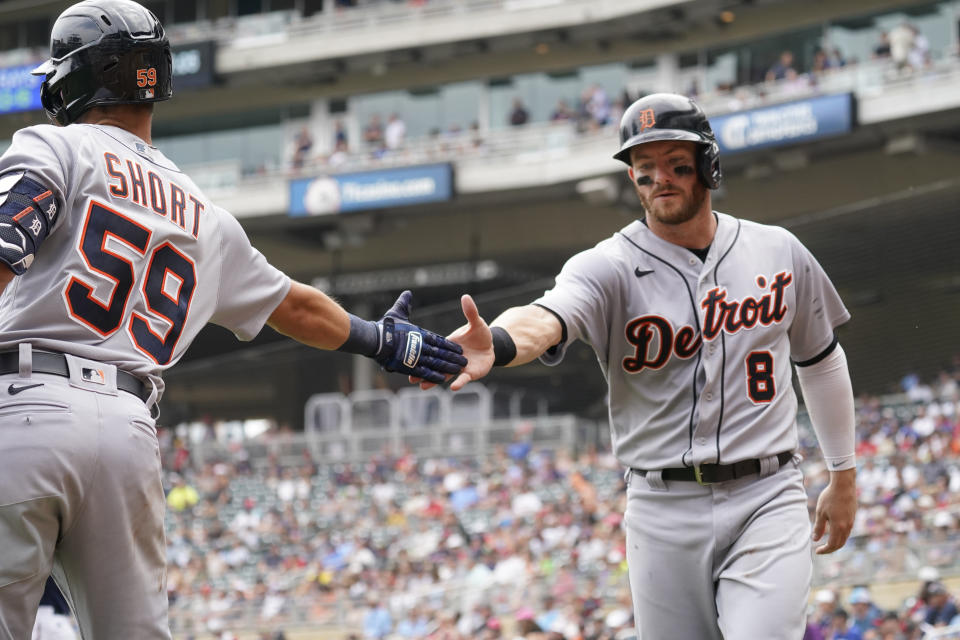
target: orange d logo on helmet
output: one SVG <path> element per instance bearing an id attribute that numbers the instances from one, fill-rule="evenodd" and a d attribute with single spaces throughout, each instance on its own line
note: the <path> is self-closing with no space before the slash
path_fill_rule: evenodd
<path id="1" fill-rule="evenodd" d="M 655 117 L 655 113 L 653 109 L 645 109 L 638 113 L 638 119 L 641 132 L 648 128 L 655 126 L 656 122 Z"/>

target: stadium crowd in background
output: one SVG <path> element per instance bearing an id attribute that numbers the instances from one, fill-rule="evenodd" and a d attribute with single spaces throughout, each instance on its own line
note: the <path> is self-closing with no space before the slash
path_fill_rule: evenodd
<path id="1" fill-rule="evenodd" d="M 368 161 L 428 161 L 466 152 L 480 152 L 487 148 L 479 141 L 489 133 L 474 122 L 468 141 L 461 125 L 451 125 L 445 133 L 438 128 L 421 138 L 408 138 L 403 114 L 394 112 L 385 126 L 382 114 L 372 114 L 361 130 L 362 145 L 348 145 L 343 121 L 334 123 L 336 130 L 329 153 L 321 153 L 312 142 L 312 135 L 308 129 L 297 131 L 291 140 L 289 165 L 293 171 L 322 168 L 339 168 L 350 159 Z M 698 82 L 692 82 L 685 93 L 705 104 L 731 111 L 747 109 L 814 93 L 820 89 L 833 72 L 859 64 L 857 57 L 845 55 L 839 48 L 825 41 L 814 49 L 808 64 L 801 64 L 793 50 L 783 50 L 768 67 L 759 69 L 754 78 L 742 83 L 719 82 L 706 96 L 698 89 Z M 491 129 L 522 127 L 529 124 L 573 122 L 575 134 L 588 134 L 618 123 L 624 108 L 646 92 L 624 90 L 612 101 L 601 84 L 591 83 L 582 88 L 579 95 L 561 98 L 542 123 L 537 120 L 523 95 L 514 96 L 509 110 L 490 125 Z M 888 31 L 877 30 L 877 41 L 870 56 L 873 63 L 885 65 L 886 79 L 892 81 L 930 68 L 933 61 L 928 39 L 915 25 L 905 21 Z M 414 148 L 423 155 L 413 154 Z"/>
<path id="2" fill-rule="evenodd" d="M 306 622 L 353 627 L 365 638 L 525 638 L 578 640 L 623 637 L 634 633 L 624 560 L 622 471 L 610 454 L 589 451 L 576 456 L 533 448 L 521 438 L 489 459 L 420 459 L 410 452 L 380 456 L 363 464 L 323 464 L 306 456 L 295 465 L 282 465 L 277 457 L 258 462 L 236 443 L 232 457 L 193 468 L 189 442 L 173 428 L 161 432 L 168 486 L 168 585 L 174 629 L 183 632 L 188 619 L 212 632 L 228 627 L 246 615 L 263 626 Z M 905 375 L 896 396 L 861 396 L 857 409 L 860 509 L 848 546 L 819 563 L 819 581 L 837 585 L 864 584 L 844 598 L 832 587 L 817 592 L 810 616 L 809 640 L 919 639 L 923 625 L 959 624 L 953 595 L 938 578 L 953 569 L 960 545 L 960 356 L 930 382 Z M 917 597 L 890 611 L 876 607 L 867 586 L 872 582 L 917 578 L 926 579 Z M 800 430 L 808 495 L 816 496 L 828 479 L 810 430 Z"/>

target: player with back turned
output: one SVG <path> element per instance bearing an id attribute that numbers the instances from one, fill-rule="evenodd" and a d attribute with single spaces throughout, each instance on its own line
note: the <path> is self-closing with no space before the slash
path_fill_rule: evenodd
<path id="1" fill-rule="evenodd" d="M 46 579 L 51 572 L 75 613 L 83 637 L 99 640 L 169 639 L 163 524 L 165 504 L 153 410 L 163 390 L 162 372 L 176 363 L 207 321 L 222 325 L 248 341 L 266 325 L 309 346 L 370 356 L 386 369 L 441 380 L 466 364 L 458 346 L 408 321 L 411 293 L 405 292 L 385 316 L 375 323 L 352 316 L 320 291 L 290 280 L 252 247 L 237 220 L 215 204 L 151 143 L 152 103 L 172 96 L 170 45 L 156 16 L 132 0 L 86 0 L 65 10 L 52 27 L 51 58 L 34 72 L 43 77 L 41 100 L 56 126 L 44 125 L 19 130 L 0 164 L 0 436 L 0 637 L 28 640 Z"/>
<path id="2" fill-rule="evenodd" d="M 530 305 L 508 309 L 487 326 L 469 295 L 461 300 L 468 323 L 448 337 L 462 345 L 470 363 L 451 385 L 454 390 L 487 374 L 494 365 L 516 366 L 536 359 L 555 365 L 575 339 L 592 345 L 609 386 L 609 412 L 614 453 L 627 470 L 628 498 L 625 518 L 629 574 L 638 634 L 644 640 L 801 639 L 812 570 L 810 525 L 802 476 L 798 466 L 797 402 L 791 381 L 794 366 L 832 480 L 818 498 L 813 538 L 818 541 L 829 528 L 829 539 L 815 551 L 828 554 L 846 543 L 856 511 L 853 396 L 845 356 L 834 331 L 850 318 L 828 277 L 808 250 L 787 230 L 739 219 L 712 209 L 710 190 L 721 184 L 719 151 L 707 118 L 693 100 L 674 94 L 654 94 L 636 101 L 623 115 L 617 159 L 624 162 L 647 216 L 566 262 L 552 289 Z"/>

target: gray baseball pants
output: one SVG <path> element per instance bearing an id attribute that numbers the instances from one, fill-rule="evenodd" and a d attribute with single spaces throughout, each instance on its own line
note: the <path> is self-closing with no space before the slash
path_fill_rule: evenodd
<path id="1" fill-rule="evenodd" d="M 628 568 L 639 640 L 670 640 L 678 638 L 704 640 L 800 640 L 804 635 L 806 605 L 812 576 L 811 529 L 802 477 L 795 461 L 765 477 L 754 475 L 708 486 L 686 481 L 661 481 L 658 471 L 644 477 L 628 472 L 628 500 L 625 518 Z"/>
<path id="2" fill-rule="evenodd" d="M 166 566 L 163 524 L 165 504 L 155 423 L 142 400 L 117 388 L 111 366 L 84 360 L 104 372 L 105 384 L 90 384 L 77 375 L 69 377 L 34 373 L 21 362 L 21 373 L 0 376 L 0 639 L 29 640 L 47 576 L 51 573 L 73 610 L 85 640 L 169 640 L 167 617 Z"/>

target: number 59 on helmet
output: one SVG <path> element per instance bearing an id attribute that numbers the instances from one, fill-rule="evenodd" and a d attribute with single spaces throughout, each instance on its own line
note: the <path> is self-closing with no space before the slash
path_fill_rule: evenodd
<path id="1" fill-rule="evenodd" d="M 55 22 L 51 33 L 50 58 L 31 72 L 44 78 L 41 88 L 41 103 L 51 119 L 62 125 L 73 123 L 92 106 L 119 104 L 147 103 L 165 100 L 172 96 L 172 60 L 169 43 L 162 26 L 153 13 L 132 0 L 85 0 L 66 9 Z"/>

